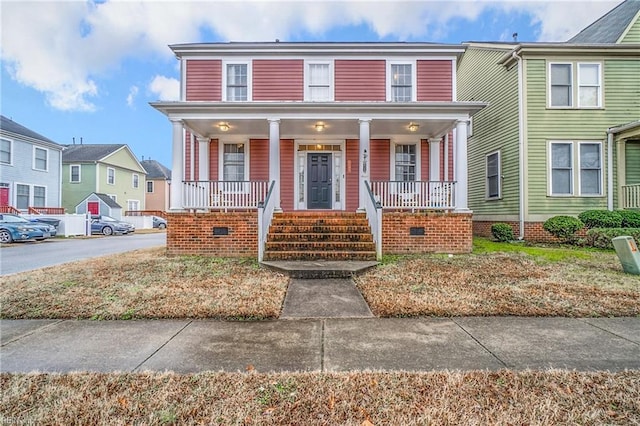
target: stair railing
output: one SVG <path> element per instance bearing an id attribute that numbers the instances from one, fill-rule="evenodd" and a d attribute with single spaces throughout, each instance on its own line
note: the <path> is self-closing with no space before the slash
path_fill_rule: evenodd
<path id="1" fill-rule="evenodd" d="M 382 206 L 380 202 L 376 200 L 368 181 L 365 181 L 366 188 L 369 195 L 369 197 L 365 197 L 364 206 L 366 214 L 372 233 L 376 249 L 376 256 L 377 260 L 381 260 L 382 256 Z"/>
<path id="2" fill-rule="evenodd" d="M 258 261 L 261 262 L 263 261 L 268 233 L 272 220 L 275 207 L 275 197 L 271 197 L 275 184 L 273 180 L 270 184 L 264 201 L 258 203 Z"/>

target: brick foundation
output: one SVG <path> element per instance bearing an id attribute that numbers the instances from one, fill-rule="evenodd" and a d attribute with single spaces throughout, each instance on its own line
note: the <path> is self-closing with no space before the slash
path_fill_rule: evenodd
<path id="1" fill-rule="evenodd" d="M 208 255 L 224 257 L 258 257 L 258 229 L 257 210 L 248 212 L 235 212 L 187 213 L 167 213 L 167 253 L 173 255 Z M 228 235 L 220 235 L 214 236 L 214 227 L 228 230 Z"/>
<path id="2" fill-rule="evenodd" d="M 559 240 L 543 229 L 544 222 L 525 222 L 524 237 L 525 241 L 538 242 L 559 242 Z M 518 238 L 520 230 L 519 222 L 501 221 L 494 222 L 490 221 L 473 221 L 473 235 L 483 237 L 492 238 L 491 227 L 494 223 L 505 223 L 511 226 L 515 237 Z M 586 236 L 586 230 L 584 229 L 577 232 L 576 236 L 583 238 Z"/>
<path id="3" fill-rule="evenodd" d="M 384 212 L 382 221 L 383 235 L 383 254 L 431 253 L 469 253 L 472 249 L 472 214 L 442 213 L 433 213 Z M 417 231 L 424 230 L 424 235 L 410 235 L 411 228 L 418 228 Z"/>

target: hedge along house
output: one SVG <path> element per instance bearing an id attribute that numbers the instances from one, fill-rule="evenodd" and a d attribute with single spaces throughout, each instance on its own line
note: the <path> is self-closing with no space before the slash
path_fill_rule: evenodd
<path id="1" fill-rule="evenodd" d="M 585 210 L 640 208 L 640 69 L 640 0 L 627 0 L 565 43 L 469 43 L 458 70 L 459 100 L 483 99 L 490 105 L 474 116 L 469 141 L 469 204 L 474 213 L 474 234 L 489 236 L 491 224 L 498 222 L 508 222 L 519 237 L 529 240 L 547 240 L 552 237 L 542 229 L 544 221 L 556 215 L 577 215 Z"/>
<path id="2" fill-rule="evenodd" d="M 456 102 L 456 70 L 463 46 L 419 43 L 233 43 L 183 44 L 170 46 L 181 63 L 181 101 L 150 104 L 168 117 L 173 126 L 173 175 L 167 244 L 169 253 L 206 253 L 220 255 L 258 255 L 259 259 L 379 258 L 382 253 L 437 252 L 469 252 L 471 248 L 471 214 L 467 205 L 467 125 L 471 116 L 486 105 L 481 102 Z"/>

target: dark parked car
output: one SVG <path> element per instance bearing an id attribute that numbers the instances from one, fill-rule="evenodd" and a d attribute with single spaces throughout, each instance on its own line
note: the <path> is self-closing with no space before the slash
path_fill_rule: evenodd
<path id="1" fill-rule="evenodd" d="M 91 234 L 98 234 L 109 235 L 116 234 L 127 234 L 135 232 L 135 227 L 130 223 L 117 220 L 109 216 L 103 215 L 98 216 L 92 216 L 91 227 Z"/>
<path id="2" fill-rule="evenodd" d="M 60 219 L 45 217 L 33 217 L 29 220 L 32 222 L 41 223 L 43 223 L 54 226 L 57 229 L 61 221 Z"/>
<path id="3" fill-rule="evenodd" d="M 35 223 L 28 220 L 17 215 L 11 214 L 0 214 L 0 243 L 10 243 L 16 241 L 30 241 L 34 240 L 41 241 L 56 235 L 56 227 L 43 223 Z"/>
<path id="4" fill-rule="evenodd" d="M 164 218 L 156 216 L 152 216 L 153 222 L 153 228 L 164 229 L 166 229 L 167 225 L 167 221 Z"/>

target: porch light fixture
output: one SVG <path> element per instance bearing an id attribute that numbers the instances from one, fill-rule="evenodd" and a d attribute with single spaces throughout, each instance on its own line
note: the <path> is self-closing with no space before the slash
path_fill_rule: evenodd
<path id="1" fill-rule="evenodd" d="M 416 132 L 418 130 L 419 126 L 418 124 L 414 123 L 410 123 L 408 127 L 409 131 L 414 132 Z"/>
<path id="2" fill-rule="evenodd" d="M 315 124 L 315 130 L 318 132 L 322 132 L 325 128 L 325 124 L 323 122 L 319 122 Z"/>
<path id="3" fill-rule="evenodd" d="M 229 124 L 225 122 L 218 124 L 218 128 L 223 132 L 227 132 L 230 128 Z"/>

